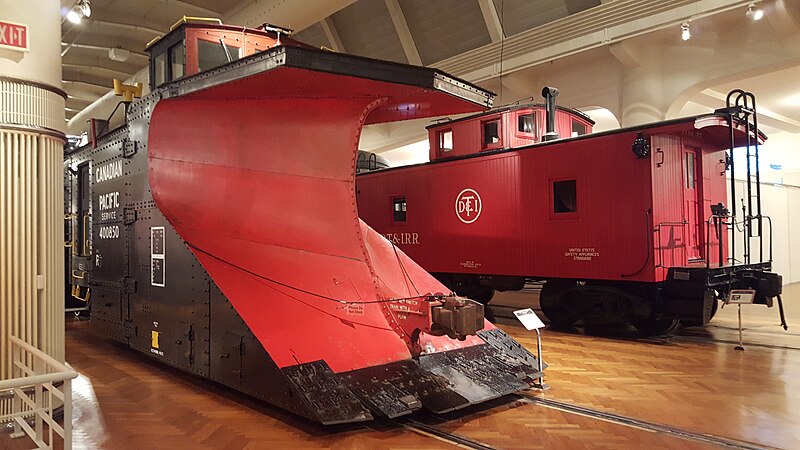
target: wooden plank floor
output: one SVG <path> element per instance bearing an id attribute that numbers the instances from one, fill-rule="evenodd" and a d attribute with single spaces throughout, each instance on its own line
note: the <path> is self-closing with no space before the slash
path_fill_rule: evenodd
<path id="1" fill-rule="evenodd" d="M 757 344 L 740 353 L 728 341 L 736 339 L 734 308 L 726 308 L 706 329 L 687 329 L 673 339 L 639 340 L 628 330 L 620 330 L 604 336 L 586 336 L 580 328 L 571 333 L 546 330 L 543 335 L 550 390 L 530 395 L 692 431 L 738 440 L 757 447 L 800 448 L 800 377 L 800 323 L 791 319 L 800 316 L 800 305 L 790 305 L 793 298 L 800 302 L 800 286 L 791 286 L 786 295 L 790 324 L 798 327 L 785 333 L 777 329 L 776 311 L 764 308 L 745 307 L 745 341 Z M 74 384 L 75 448 L 123 449 L 228 448 L 367 448 L 371 449 L 454 448 L 453 444 L 395 424 L 381 423 L 328 428 L 317 426 L 212 383 L 179 372 L 89 333 L 86 320 L 69 323 L 67 331 L 67 359 L 82 375 Z M 524 398 L 511 398 L 446 417 L 444 421 L 424 416 L 418 419 L 436 428 L 496 448 L 710 448 L 709 444 L 546 407 Z M 510 323 L 501 326 L 529 348 L 535 349 L 534 335 Z M 31 448 L 31 444 L 0 434 L 0 449 Z"/>

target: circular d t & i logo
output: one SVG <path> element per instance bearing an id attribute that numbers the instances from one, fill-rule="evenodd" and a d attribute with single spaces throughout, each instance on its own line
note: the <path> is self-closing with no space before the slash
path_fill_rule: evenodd
<path id="1" fill-rule="evenodd" d="M 456 199 L 455 206 L 455 210 L 458 217 L 461 221 L 468 224 L 476 221 L 481 214 L 482 206 L 482 202 L 478 193 L 474 190 L 469 188 L 461 191 Z"/>

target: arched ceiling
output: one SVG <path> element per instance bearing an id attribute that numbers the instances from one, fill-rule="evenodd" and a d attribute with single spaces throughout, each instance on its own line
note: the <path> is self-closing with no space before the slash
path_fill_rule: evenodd
<path id="1" fill-rule="evenodd" d="M 658 93 L 650 93 L 655 108 L 667 116 L 722 106 L 719 97 L 735 85 L 757 93 L 762 111 L 772 113 L 765 123 L 774 130 L 800 132 L 800 0 L 762 0 L 755 3 L 765 11 L 765 18 L 755 23 L 746 16 L 747 0 L 347 0 L 290 2 L 278 0 L 91 0 L 92 16 L 77 26 L 65 20 L 62 26 L 63 73 L 64 89 L 68 92 L 67 119 L 72 118 L 110 90 L 112 78 L 129 78 L 147 66 L 147 57 L 142 51 L 149 40 L 168 31 L 170 25 L 184 15 L 221 17 L 226 23 L 254 26 L 266 21 L 298 30 L 295 37 L 310 44 L 365 56 L 437 67 L 499 93 L 497 106 L 536 95 L 545 83 L 561 88 L 560 104 L 582 108 L 604 108 L 621 120 L 626 100 L 622 94 L 632 77 L 656 76 Z M 423 122 L 388 124 L 365 130 L 361 145 L 366 149 L 384 151 L 419 140 L 424 134 Z M 111 47 L 131 51 L 125 62 L 112 61 L 107 54 Z M 680 40 L 680 23 L 689 22 L 694 37 L 686 42 Z M 76 0 L 61 0 L 64 15 Z M 83 124 L 70 123 L 72 133 Z"/>

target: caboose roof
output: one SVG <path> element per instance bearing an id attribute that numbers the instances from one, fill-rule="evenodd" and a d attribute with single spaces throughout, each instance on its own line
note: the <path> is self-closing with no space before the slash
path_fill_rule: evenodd
<path id="1" fill-rule="evenodd" d="M 444 163 L 512 152 L 524 151 L 530 149 L 540 149 L 545 147 L 562 145 L 569 142 L 588 140 L 629 133 L 642 132 L 646 134 L 669 133 L 678 133 L 691 130 L 705 130 L 710 132 L 708 138 L 715 140 L 719 149 L 727 149 L 729 136 L 727 121 L 730 116 L 725 110 L 721 109 L 711 113 L 678 118 L 669 120 L 587 134 L 579 136 L 539 142 L 525 146 L 484 151 L 477 153 L 446 158 L 440 158 L 427 162 L 417 164 L 387 168 L 358 174 L 359 177 L 390 171 L 407 169 L 411 167 Z M 735 139 L 735 146 L 744 145 L 745 133 L 743 124 L 738 124 Z M 759 144 L 764 142 L 768 137 L 759 129 L 758 138 Z M 487 114 L 478 114 L 468 116 L 472 118 L 483 116 Z"/>
<path id="2" fill-rule="evenodd" d="M 430 129 L 444 126 L 448 126 L 454 123 L 461 122 L 505 112 L 516 111 L 516 110 L 536 108 L 545 108 L 545 105 L 541 103 L 528 103 L 530 104 L 525 104 L 502 107 L 456 119 L 451 119 L 435 123 L 426 127 L 426 129 Z M 574 114 L 589 122 L 593 126 L 595 123 L 588 115 L 576 109 L 559 106 L 557 106 L 557 109 L 569 113 Z"/>

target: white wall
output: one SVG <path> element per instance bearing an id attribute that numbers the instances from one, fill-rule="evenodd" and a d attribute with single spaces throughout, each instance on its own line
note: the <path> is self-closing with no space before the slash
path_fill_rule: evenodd
<path id="1" fill-rule="evenodd" d="M 800 282 L 800 187 L 762 183 L 761 193 L 762 213 L 772 218 L 773 270 L 783 276 L 784 284 Z M 741 209 L 742 199 L 746 199 L 745 181 L 737 180 L 736 187 L 737 200 L 733 203 L 729 201 L 729 205 L 736 205 L 737 219 L 741 220 Z M 741 234 L 736 234 L 736 258 L 741 260 L 743 256 L 743 246 Z M 764 230 L 764 258 L 768 258 L 768 250 L 769 234 L 766 220 Z M 758 258 L 757 239 L 752 239 L 751 261 L 756 262 Z"/>

